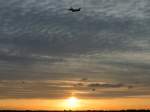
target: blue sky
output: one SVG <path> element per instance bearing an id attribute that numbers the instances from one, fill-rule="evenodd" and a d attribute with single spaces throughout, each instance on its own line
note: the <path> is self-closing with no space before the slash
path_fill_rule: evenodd
<path id="1" fill-rule="evenodd" d="M 4 99 L 9 98 L 63 98 L 73 93 L 82 98 L 107 98 L 130 97 L 135 97 L 146 96 L 150 94 L 150 34 L 150 14 L 149 10 L 150 0 L 70 0 L 1 0 L 0 3 L 0 92 L 1 90 L 0 98 Z M 81 12 L 76 13 L 72 13 L 67 10 L 70 6 L 82 8 Z M 92 90 L 93 88 L 97 90 L 94 93 Z M 43 93 L 38 91 L 44 91 Z"/>

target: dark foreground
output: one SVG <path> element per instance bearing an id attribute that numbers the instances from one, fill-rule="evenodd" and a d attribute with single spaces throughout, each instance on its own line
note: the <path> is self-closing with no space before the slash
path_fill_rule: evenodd
<path id="1" fill-rule="evenodd" d="M 0 110 L 0 112 L 150 112 L 150 110 L 126 110 L 114 111 L 116 110 L 110 111 L 112 110 L 108 111 L 105 111 L 99 110 L 100 111 L 96 110 L 97 111 L 93 110 L 81 111 L 73 111 L 69 110 L 59 111 L 37 111 L 23 110 L 24 111 L 18 110 L 20 111 L 16 110 Z"/>

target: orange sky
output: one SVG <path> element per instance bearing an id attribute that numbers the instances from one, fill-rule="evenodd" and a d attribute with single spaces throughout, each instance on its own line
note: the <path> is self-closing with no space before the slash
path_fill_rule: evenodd
<path id="1" fill-rule="evenodd" d="M 95 109 L 100 110 L 109 110 L 129 109 L 150 109 L 150 98 L 148 97 L 142 97 L 140 98 L 130 98 L 106 99 L 95 99 L 97 100 L 91 99 L 79 99 L 77 106 L 73 108 L 74 107 L 69 107 L 67 102 L 66 101 L 67 99 L 56 100 L 46 99 L 16 99 L 0 100 L 0 109 L 18 109 L 25 110 L 23 109 L 32 110 L 62 110 L 66 109 L 81 110 Z"/>

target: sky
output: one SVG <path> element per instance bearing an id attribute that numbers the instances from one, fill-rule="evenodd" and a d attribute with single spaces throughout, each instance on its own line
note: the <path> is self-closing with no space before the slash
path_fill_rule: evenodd
<path id="1" fill-rule="evenodd" d="M 78 109 L 105 109 L 148 108 L 150 105 L 150 29 L 150 0 L 0 0 L 0 100 L 0 109 L 26 109 L 34 102 L 35 106 L 30 109 L 65 109 L 65 107 L 60 107 L 59 102 L 63 102 L 68 97 L 74 96 L 86 102 L 88 101 L 91 107 L 83 107 Z M 75 8 L 82 8 L 80 12 L 74 13 L 67 11 L 71 6 Z M 21 102 L 28 106 L 21 107 Z M 113 101 L 116 106 L 111 105 Z M 59 106 L 55 107 L 54 102 Z M 97 103 L 97 107 L 93 105 Z"/>

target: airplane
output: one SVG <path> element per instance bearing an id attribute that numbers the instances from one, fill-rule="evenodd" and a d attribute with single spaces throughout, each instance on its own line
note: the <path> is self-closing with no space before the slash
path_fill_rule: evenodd
<path id="1" fill-rule="evenodd" d="M 81 8 L 77 8 L 77 9 L 71 7 L 71 8 L 68 9 L 68 10 L 73 12 L 77 12 L 81 11 Z"/>

